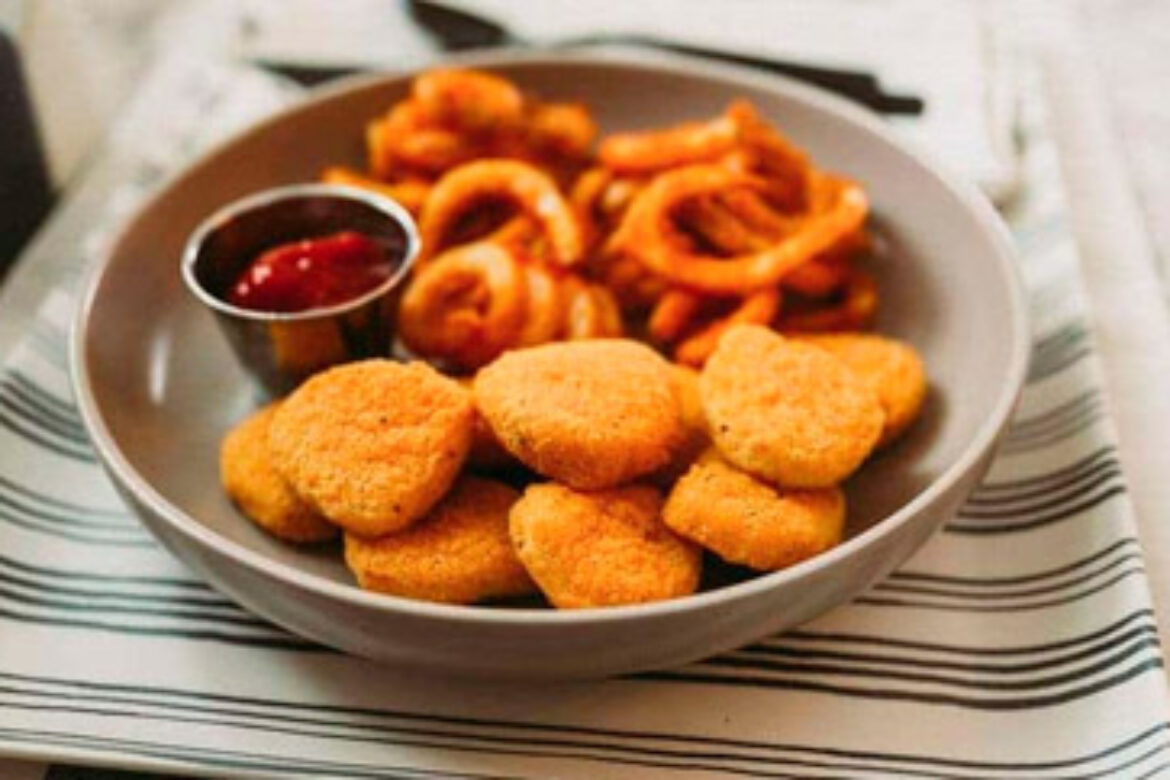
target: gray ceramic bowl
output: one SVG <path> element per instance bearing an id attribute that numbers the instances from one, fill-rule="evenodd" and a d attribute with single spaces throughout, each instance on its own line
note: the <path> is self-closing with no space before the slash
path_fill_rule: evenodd
<path id="1" fill-rule="evenodd" d="M 408 77 L 367 78 L 336 87 L 247 131 L 199 160 L 142 209 L 92 275 L 76 324 L 72 354 L 77 397 L 100 458 L 126 500 L 171 552 L 245 607 L 299 634 L 350 652 L 417 669 L 463 674 L 535 678 L 597 676 L 679 665 L 799 624 L 855 596 L 907 558 L 958 507 L 980 478 L 1021 387 L 1027 351 L 1024 305 L 1008 237 L 981 194 L 922 160 L 877 119 L 831 96 L 781 79 L 692 63 L 607 55 L 552 57 L 536 54 L 497 54 L 463 61 L 490 67 L 545 96 L 586 101 L 606 130 L 647 127 L 714 115 L 735 95 L 749 98 L 826 167 L 860 179 L 872 197 L 876 228 L 890 245 L 890 256 L 877 270 L 884 296 L 879 330 L 910 341 L 923 353 L 933 384 L 926 413 L 904 441 L 873 459 L 848 486 L 851 509 L 846 541 L 825 555 L 777 573 L 660 604 L 575 612 L 434 605 L 364 592 L 354 586 L 336 551 L 306 552 L 271 540 L 239 515 L 218 488 L 217 449 L 224 432 L 254 405 L 252 391 L 208 311 L 184 290 L 177 267 L 183 244 L 193 227 L 222 204 L 263 187 L 313 179 L 325 164 L 361 161 L 363 124 L 406 93 Z"/>

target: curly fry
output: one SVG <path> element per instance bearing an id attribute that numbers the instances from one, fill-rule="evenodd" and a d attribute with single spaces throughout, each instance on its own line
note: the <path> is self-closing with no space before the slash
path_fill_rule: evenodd
<path id="1" fill-rule="evenodd" d="M 702 305 L 702 299 L 697 295 L 688 291 L 675 289 L 667 292 L 659 298 L 648 320 L 647 330 L 651 338 L 660 343 L 664 344 L 676 341 L 687 329 Z"/>
<path id="2" fill-rule="evenodd" d="M 821 256 L 810 260 L 794 269 L 781 280 L 782 287 L 811 298 L 824 298 L 839 290 L 848 280 L 850 272 L 848 261 L 841 257 L 829 256 Z"/>
<path id="3" fill-rule="evenodd" d="M 507 80 L 485 72 L 463 69 L 431 70 L 415 78 L 412 88 L 412 95 L 424 117 L 436 125 L 479 133 L 515 126 L 522 122 L 524 99 L 519 89 Z"/>
<path id="4" fill-rule="evenodd" d="M 745 100 L 736 100 L 728 108 L 725 115 L 736 127 L 739 135 L 753 154 L 753 172 L 758 173 L 770 183 L 766 190 L 770 200 L 788 211 L 799 211 L 807 206 L 812 167 L 806 153 L 796 147 L 773 127 L 761 118 L 753 105 Z"/>
<path id="5" fill-rule="evenodd" d="M 668 290 L 668 284 L 659 277 L 647 271 L 641 263 L 621 252 L 608 252 L 603 250 L 590 255 L 586 271 L 590 277 L 599 281 L 613 292 L 623 311 L 642 312 L 651 307 Z"/>
<path id="6" fill-rule="evenodd" d="M 726 254 L 740 254 L 764 249 L 771 242 L 765 237 L 754 232 L 741 220 L 717 199 L 709 197 L 695 199 L 682 204 L 678 211 L 678 219 L 705 244 L 717 251 Z"/>
<path id="7" fill-rule="evenodd" d="M 739 128 L 737 122 L 729 116 L 722 116 L 707 122 L 687 122 L 665 130 L 614 134 L 603 140 L 599 149 L 599 157 L 603 165 L 621 173 L 651 173 L 679 166 L 712 160 L 732 150 L 739 140 Z"/>
<path id="8" fill-rule="evenodd" d="M 652 272 L 678 285 L 713 294 L 744 294 L 777 284 L 792 269 L 833 245 L 844 235 L 860 228 L 868 212 L 868 202 L 863 191 L 856 184 L 841 182 L 832 208 L 807 220 L 789 237 L 761 251 L 724 258 L 687 251 L 671 240 L 673 211 L 688 199 L 751 185 L 752 181 L 718 166 L 690 166 L 658 175 L 634 201 L 607 248 L 627 251 Z"/>
<path id="9" fill-rule="evenodd" d="M 564 266 L 572 266 L 581 259 L 584 249 L 584 240 L 576 216 L 549 176 L 531 165 L 515 160 L 489 159 L 465 164 L 444 175 L 434 186 L 422 210 L 419 221 L 424 257 L 432 255 L 444 246 L 449 230 L 473 204 L 487 200 L 508 200 L 539 223 L 550 245 L 550 251 L 556 262 Z"/>
<path id="10" fill-rule="evenodd" d="M 782 298 L 779 290 L 772 288 L 757 292 L 744 299 L 741 305 L 724 318 L 712 323 L 680 343 L 675 349 L 674 358 L 676 362 L 700 368 L 715 350 L 722 335 L 732 326 L 738 324 L 769 324 L 780 310 Z"/>
<path id="11" fill-rule="evenodd" d="M 567 316 L 564 290 L 560 280 L 550 270 L 538 265 L 525 264 L 524 269 L 527 285 L 527 297 L 524 323 L 515 341 L 515 347 L 533 346 L 555 340 L 560 336 Z"/>
<path id="12" fill-rule="evenodd" d="M 603 192 L 599 204 L 601 212 L 607 219 L 612 220 L 621 217 L 638 194 L 645 186 L 648 180 L 637 178 L 624 177 L 613 179 Z"/>
<path id="13" fill-rule="evenodd" d="M 583 105 L 572 103 L 546 103 L 533 106 L 529 114 L 528 141 L 540 152 L 575 159 L 587 158 L 598 131 L 597 126 L 590 113 Z"/>
<path id="14" fill-rule="evenodd" d="M 530 244 L 540 236 L 540 229 L 536 222 L 526 215 L 518 214 L 508 219 L 493 231 L 484 236 L 481 240 L 512 248 L 530 248 Z"/>
<path id="15" fill-rule="evenodd" d="M 511 251 L 496 244 L 479 242 L 449 250 L 418 270 L 403 296 L 399 313 L 399 332 L 405 344 L 412 350 L 422 355 L 446 360 L 463 369 L 474 369 L 489 362 L 514 343 L 522 325 L 526 309 L 526 277 Z"/>
<path id="16" fill-rule="evenodd" d="M 348 168 L 340 166 L 333 166 L 325 169 L 320 176 L 324 183 L 349 186 L 374 192 L 389 198 L 400 204 L 413 215 L 417 215 L 430 189 L 429 183 L 418 179 L 410 179 L 399 182 L 389 183 L 370 178 Z"/>
<path id="17" fill-rule="evenodd" d="M 623 335 L 623 327 L 619 308 L 611 292 L 603 286 L 587 283 L 576 277 L 570 276 L 565 279 L 567 304 L 564 336 L 570 340 L 612 337 Z"/>
<path id="18" fill-rule="evenodd" d="M 716 200 L 727 208 L 733 215 L 744 223 L 745 227 L 763 239 L 777 240 L 791 234 L 799 225 L 801 218 L 779 212 L 772 208 L 761 194 L 755 191 L 743 188 L 726 191 L 716 196 Z"/>
<path id="19" fill-rule="evenodd" d="M 613 177 L 612 172 L 600 167 L 594 167 L 583 172 L 576 180 L 570 192 L 569 201 L 578 214 L 588 245 L 594 245 L 600 237 L 603 228 L 600 222 L 598 203 Z"/>
<path id="20" fill-rule="evenodd" d="M 804 312 L 789 312 L 780 317 L 777 328 L 782 332 L 812 332 L 861 330 L 869 326 L 876 312 L 880 300 L 875 280 L 867 273 L 854 269 L 849 276 L 841 302 L 829 308 Z"/>

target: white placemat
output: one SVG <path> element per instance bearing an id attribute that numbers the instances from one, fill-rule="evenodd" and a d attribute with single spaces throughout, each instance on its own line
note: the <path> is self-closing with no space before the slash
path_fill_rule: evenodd
<path id="1" fill-rule="evenodd" d="M 1025 123 L 1024 192 L 1007 216 L 1017 237 L 1032 304 L 1036 343 L 1028 387 L 997 464 L 963 511 L 904 568 L 854 603 L 790 633 L 683 669 L 604 682 L 534 686 L 465 683 L 419 678 L 315 647 L 253 618 L 203 585 L 160 549 L 124 510 L 97 467 L 69 395 L 64 335 L 74 302 L 67 282 L 44 302 L 0 374 L 0 710 L 0 750 L 15 755 L 90 763 L 108 762 L 205 773 L 363 777 L 404 776 L 658 777 L 701 773 L 790 777 L 1150 777 L 1170 767 L 1166 685 L 1137 537 L 1108 415 L 1054 154 L 1036 99 Z M 212 68 L 200 83 L 221 94 L 222 105 L 239 105 L 240 76 Z"/>

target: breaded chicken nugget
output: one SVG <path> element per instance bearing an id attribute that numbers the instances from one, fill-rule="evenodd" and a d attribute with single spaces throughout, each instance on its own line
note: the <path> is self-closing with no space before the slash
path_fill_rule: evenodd
<path id="1" fill-rule="evenodd" d="M 626 483 L 667 463 L 681 443 L 684 433 L 668 363 L 646 345 L 620 338 L 548 344 L 507 353 L 478 373 L 474 386 L 476 405 L 506 449 L 535 471 L 579 489 L 598 489 Z"/>
<path id="2" fill-rule="evenodd" d="M 845 516 L 845 499 L 839 487 L 791 490 L 773 487 L 730 465 L 714 451 L 708 451 L 676 484 L 664 506 L 663 521 L 676 533 L 714 552 L 726 561 L 765 571 L 784 568 L 835 546 L 841 539 Z"/>
<path id="3" fill-rule="evenodd" d="M 426 516 L 404 531 L 374 539 L 345 534 L 345 561 L 363 588 L 410 598 L 439 602 L 466 604 L 488 599 L 523 595 L 535 592 L 535 586 L 514 551 L 509 535 L 508 514 L 521 495 L 508 485 L 486 479 L 464 476 Z"/>
<path id="4" fill-rule="evenodd" d="M 671 364 L 671 376 L 684 428 L 684 437 L 671 460 L 665 466 L 656 472 L 652 480 L 656 484 L 665 486 L 671 484 L 685 473 L 691 465 L 711 444 L 698 387 L 698 372 L 691 367 L 678 364 Z"/>
<path id="5" fill-rule="evenodd" d="M 510 513 L 511 536 L 519 557 L 544 594 L 557 608 L 580 608 L 633 604 L 674 598 L 693 593 L 698 586 L 701 568 L 700 549 L 670 532 L 659 518 L 663 499 L 656 489 L 646 486 L 633 486 L 584 494 L 554 483 L 530 486 Z"/>
<path id="6" fill-rule="evenodd" d="M 738 467 L 785 487 L 825 487 L 838 483 L 851 474 L 872 451 L 882 431 L 885 414 L 873 389 L 837 358 L 816 346 L 784 338 L 764 326 L 746 325 L 730 328 L 700 375 L 700 393 L 715 444 L 727 460 Z"/>
<path id="7" fill-rule="evenodd" d="M 268 445 L 269 428 L 278 404 L 272 404 L 255 413 L 233 428 L 223 440 L 220 452 L 220 468 L 221 480 L 227 493 L 245 515 L 266 531 L 284 540 L 295 542 L 319 542 L 335 537 L 338 530 L 297 497 L 286 481 L 272 466 Z"/>
<path id="8" fill-rule="evenodd" d="M 467 460 L 468 466 L 474 469 L 491 472 L 502 471 L 518 466 L 518 461 L 506 450 L 481 414 L 476 408 L 473 420 L 471 444 Z M 471 393 L 474 377 L 460 377 L 456 381 Z"/>
<path id="9" fill-rule="evenodd" d="M 470 394 L 423 363 L 404 364 L 386 360 L 369 360 L 337 367 L 312 377 L 286 399 L 274 415 L 268 441 L 275 466 L 302 499 L 347 531 L 365 536 L 377 536 L 401 530 L 426 513 L 449 490 L 470 448 L 473 412 Z"/>
<path id="10" fill-rule="evenodd" d="M 835 333 L 802 336 L 798 339 L 828 350 L 864 379 L 875 391 L 886 414 L 885 424 L 878 446 L 889 443 L 900 435 L 918 416 L 927 393 L 927 378 L 921 357 L 910 345 L 891 338 L 863 333 Z"/>

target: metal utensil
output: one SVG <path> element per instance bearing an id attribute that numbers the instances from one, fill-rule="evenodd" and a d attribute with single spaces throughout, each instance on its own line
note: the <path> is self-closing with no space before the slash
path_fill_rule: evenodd
<path id="1" fill-rule="evenodd" d="M 393 316 L 401 290 L 421 246 L 412 217 L 397 203 L 376 194 L 344 186 L 313 184 L 279 187 L 257 193 L 229 204 L 210 216 L 191 235 L 184 250 L 181 267 L 184 280 L 191 292 L 215 314 L 218 322 L 245 370 L 272 396 L 286 393 L 314 372 L 336 363 L 390 354 Z M 344 303 L 292 313 L 256 311 L 232 305 L 222 296 L 253 260 L 265 250 L 286 243 L 325 235 L 344 230 L 355 230 L 377 241 L 399 262 L 385 282 L 366 293 Z"/>

